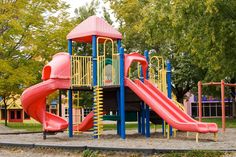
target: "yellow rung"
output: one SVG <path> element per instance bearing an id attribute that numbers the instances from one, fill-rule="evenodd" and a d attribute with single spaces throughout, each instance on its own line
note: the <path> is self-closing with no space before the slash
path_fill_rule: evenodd
<path id="1" fill-rule="evenodd" d="M 98 91 L 102 90 L 102 88 L 100 88 L 97 86 L 96 85 L 95 90 Z"/>
<path id="2" fill-rule="evenodd" d="M 94 120 L 96 123 L 95 125 L 94 123 L 95 131 L 94 135 L 97 135 L 99 137 L 101 134 L 103 129 L 102 124 L 103 126 L 102 122 L 103 118 L 102 120 L 103 114 L 103 100 L 102 96 L 103 96 L 102 88 L 99 87 L 99 86 L 95 86 L 97 87 L 94 87 L 94 105 L 95 103 L 94 110 L 94 116 L 97 118 L 94 118 Z"/>

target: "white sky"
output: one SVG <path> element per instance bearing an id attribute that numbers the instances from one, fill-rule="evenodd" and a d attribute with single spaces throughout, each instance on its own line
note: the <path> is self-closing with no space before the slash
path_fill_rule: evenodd
<path id="1" fill-rule="evenodd" d="M 91 0 L 62 0 L 68 3 L 69 5 L 70 3 L 70 9 L 68 10 L 71 15 L 69 16 L 73 17 L 74 15 L 74 11 L 75 9 L 90 3 L 93 1 Z M 98 16 L 101 16 L 102 14 L 102 7 L 105 6 L 107 8 L 109 8 L 109 5 L 108 4 L 104 4 L 103 0 L 98 0 L 99 4 L 100 4 L 99 7 L 98 12 Z"/>
<path id="2" fill-rule="evenodd" d="M 66 2 L 70 5 L 70 9 L 67 11 L 70 13 L 70 17 L 73 17 L 75 15 L 74 12 L 75 9 L 90 3 L 93 1 L 91 0 L 62 0 Z M 118 29 L 119 25 L 116 21 L 116 19 L 114 15 L 110 9 L 109 3 L 107 3 L 105 4 L 103 0 L 98 0 L 99 4 L 99 6 L 97 11 L 97 15 L 98 17 L 102 17 L 103 13 L 103 7 L 105 7 L 110 14 L 111 19 L 113 22 L 113 26 Z"/>

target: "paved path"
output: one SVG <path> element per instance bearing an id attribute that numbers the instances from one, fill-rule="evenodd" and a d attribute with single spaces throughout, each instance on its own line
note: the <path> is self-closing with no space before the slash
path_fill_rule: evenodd
<path id="1" fill-rule="evenodd" d="M 9 128 L 1 124 L 0 125 L 0 134 L 3 133 L 12 133 L 16 131 L 14 130 Z"/>

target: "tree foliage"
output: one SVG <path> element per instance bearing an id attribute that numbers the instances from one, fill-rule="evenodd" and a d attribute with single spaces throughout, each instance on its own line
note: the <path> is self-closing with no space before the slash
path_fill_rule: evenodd
<path id="1" fill-rule="evenodd" d="M 30 0 L 13 0 L 11 1 L 1 1 L 0 4 L 0 63 L 1 61 L 0 70 L 0 96 L 2 97 L 6 107 L 8 100 L 18 94 L 21 94 L 24 88 L 29 86 L 39 81 L 41 77 L 40 72 L 43 66 L 56 52 L 65 50 L 66 46 L 65 38 L 66 34 L 71 29 L 71 25 L 66 19 L 69 15 L 64 11 L 67 5 L 58 0 L 46 0 L 48 1 L 40 0 L 36 1 Z"/>
<path id="2" fill-rule="evenodd" d="M 154 49 L 159 53 L 170 59 L 173 65 L 173 85 L 175 93 L 180 96 L 188 90 L 197 85 L 196 82 L 202 79 L 208 80 L 216 80 L 223 79 L 227 77 L 231 78 L 235 78 L 235 68 L 234 64 L 235 60 L 235 30 L 236 32 L 235 21 L 236 1 L 231 0 L 227 1 L 219 0 L 211 0 L 201 1 L 189 0 L 185 1 L 177 0 L 168 1 L 162 0 L 108 0 L 120 24 L 120 31 L 125 35 L 124 44 L 128 51 L 136 50 L 143 51 L 146 49 Z M 178 91 L 184 91 L 181 95 Z"/>

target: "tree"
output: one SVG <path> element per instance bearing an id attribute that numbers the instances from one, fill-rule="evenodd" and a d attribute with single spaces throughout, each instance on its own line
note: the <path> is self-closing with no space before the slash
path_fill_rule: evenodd
<path id="1" fill-rule="evenodd" d="M 41 76 L 40 73 L 43 65 L 51 58 L 52 54 L 65 49 L 66 43 L 64 39 L 70 28 L 69 22 L 65 21 L 68 16 L 64 10 L 68 6 L 58 0 L 54 1 L 53 0 L 45 1 L 41 0 L 37 1 L 17 0 L 5 1 L 0 2 L 0 10 L 1 14 L 0 19 L 0 60 L 1 64 L 0 69 L 0 95 L 2 98 L 6 109 L 7 108 L 8 100 L 21 93 L 25 87 L 27 87 L 39 81 Z M 5 125 L 7 125 L 7 119 L 6 117 Z"/>
<path id="2" fill-rule="evenodd" d="M 176 95 L 177 101 L 183 103 L 183 100 L 186 93 L 193 89 L 197 85 L 198 81 L 198 80 L 202 80 L 206 74 L 206 70 L 199 68 L 198 65 L 197 65 L 192 62 L 193 58 L 190 54 L 186 53 L 178 54 L 180 53 L 174 53 L 172 56 L 172 58 L 170 60 L 173 67 L 172 72 L 173 70 L 172 77 L 172 85 L 173 93 Z"/>
<path id="3" fill-rule="evenodd" d="M 218 1 L 211 0 L 203 1 L 197 1 L 191 0 L 183 2 L 179 0 L 169 2 L 157 1 L 152 1 L 152 5 L 154 6 L 154 13 L 150 12 L 154 18 L 159 20 L 163 23 L 168 23 L 168 28 L 163 35 L 169 38 L 168 42 L 176 48 L 176 53 L 188 52 L 193 57 L 191 62 L 205 71 L 202 76 L 197 79 L 198 81 L 201 78 L 207 81 L 217 81 L 224 79 L 229 82 L 234 83 L 235 77 L 235 68 L 234 64 L 236 60 L 235 56 L 236 54 L 236 43 L 234 42 L 236 38 L 236 31 L 235 27 L 236 19 L 236 2 L 231 0 L 227 1 L 220 0 Z M 214 91 L 209 92 L 214 94 Z"/>
<path id="4" fill-rule="evenodd" d="M 90 3 L 86 3 L 86 5 L 84 6 L 79 7 L 78 9 L 76 8 L 74 12 L 75 12 L 76 16 L 76 18 L 80 21 L 82 21 L 86 19 L 90 16 L 95 15 L 97 11 L 97 8 L 99 4 L 98 0 L 92 0 L 92 2 Z"/>
<path id="5" fill-rule="evenodd" d="M 103 7 L 103 16 L 106 21 L 111 25 L 113 24 L 113 20 L 112 22 L 110 14 L 105 7 Z"/>
<path id="6" fill-rule="evenodd" d="M 173 91 L 177 97 L 178 102 L 182 102 L 185 94 L 187 92 L 195 86 L 198 80 L 203 79 L 205 75 L 204 70 L 194 62 L 195 59 L 193 55 L 189 54 L 187 50 L 180 47 L 177 42 L 182 42 L 178 40 L 179 34 L 175 33 L 172 29 L 171 21 L 168 15 L 171 16 L 170 12 L 169 1 L 139 0 L 124 0 L 122 1 L 117 0 L 113 1 L 109 1 L 114 12 L 120 24 L 120 30 L 124 35 L 124 45 L 128 51 L 137 51 L 142 52 L 146 49 L 156 50 L 156 55 L 163 55 L 166 59 L 170 59 L 173 67 L 172 84 L 173 82 Z"/>
<path id="7" fill-rule="evenodd" d="M 184 2 L 180 0 L 177 0 L 169 2 L 157 1 L 152 1 L 155 10 L 152 17 L 159 20 L 164 23 L 169 22 L 168 31 L 162 34 L 166 36 L 170 39 L 171 44 L 174 44 L 177 49 L 177 52 L 185 52 L 190 53 L 196 58 L 192 61 L 207 70 L 206 80 L 219 80 L 228 77 L 235 78 L 235 66 L 232 65 L 235 61 L 235 57 L 236 51 L 235 52 L 236 45 L 234 41 L 236 38 L 236 33 L 235 24 L 236 16 L 235 12 L 236 8 L 236 2 L 232 0 L 226 1 L 221 0 L 217 1 L 211 0 L 201 1 L 197 1 L 191 0 Z"/>

